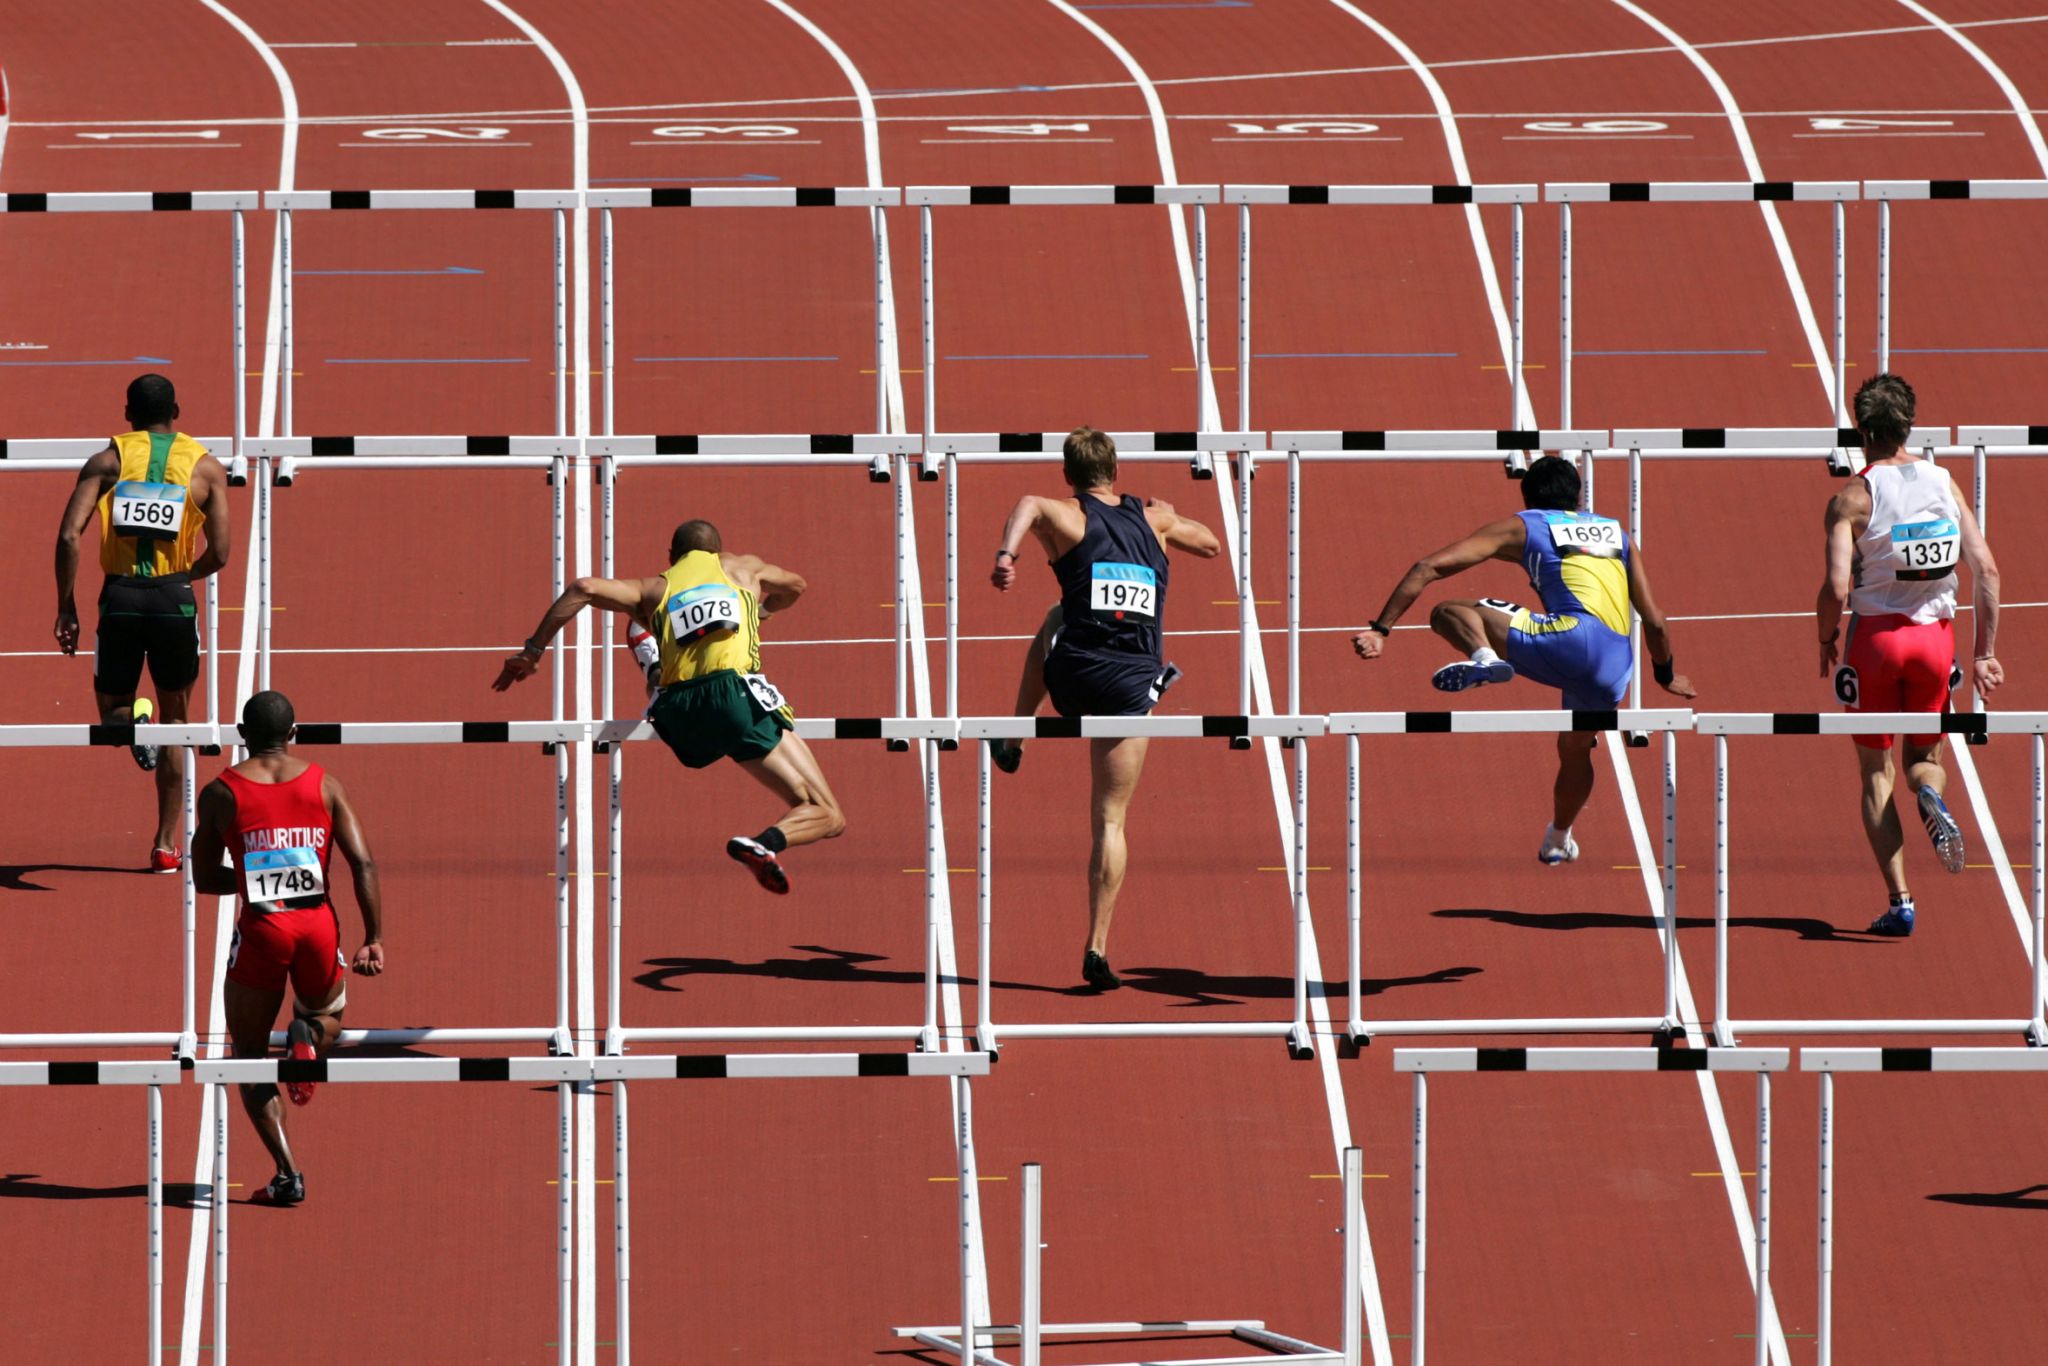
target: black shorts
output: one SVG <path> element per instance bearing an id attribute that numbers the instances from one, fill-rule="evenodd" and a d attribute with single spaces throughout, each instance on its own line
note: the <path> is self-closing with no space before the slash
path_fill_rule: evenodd
<path id="1" fill-rule="evenodd" d="M 145 661 L 158 692 L 189 688 L 198 677 L 199 658 L 195 597 L 189 582 L 181 575 L 155 579 L 109 577 L 100 591 L 94 681 L 95 691 L 115 697 L 135 694 Z"/>
<path id="2" fill-rule="evenodd" d="M 1055 647 L 1044 664 L 1044 680 L 1056 711 L 1063 717 L 1096 716 L 1139 716 L 1149 714 L 1160 698 L 1164 669 L 1156 660 L 1140 657 L 1085 654 Z"/>

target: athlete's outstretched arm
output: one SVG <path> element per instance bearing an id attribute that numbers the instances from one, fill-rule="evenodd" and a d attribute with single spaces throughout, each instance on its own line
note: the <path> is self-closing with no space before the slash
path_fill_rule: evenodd
<path id="1" fill-rule="evenodd" d="M 65 655 L 75 654 L 79 633 L 74 594 L 81 538 L 99 499 L 119 470 L 119 460 L 114 448 L 110 446 L 84 462 L 61 520 L 55 548 L 55 573 L 57 593 L 57 615 L 53 633 Z"/>
<path id="2" fill-rule="evenodd" d="M 381 937 L 382 915 L 381 890 L 376 867 L 360 822 L 338 780 L 331 774 L 323 774 L 323 794 L 329 809 L 334 839 L 350 866 L 355 896 L 364 927 L 364 941 L 351 963 L 352 970 L 362 975 L 373 976 L 381 973 L 385 965 Z"/>
<path id="3" fill-rule="evenodd" d="M 1645 643 L 1654 664 L 1668 669 L 1674 657 L 1667 621 L 1655 603 L 1640 545 L 1636 543 L 1631 546 L 1629 585 L 1631 602 L 1643 624 Z M 1684 675 L 1673 675 L 1669 682 L 1659 682 L 1665 691 L 1681 698 L 1691 698 L 1697 695 L 1696 689 Z"/>
<path id="4" fill-rule="evenodd" d="M 753 574 L 756 584 L 756 597 L 762 619 L 791 608 L 808 588 L 807 581 L 797 572 L 749 556 L 753 561 Z"/>
<path id="5" fill-rule="evenodd" d="M 1391 628 L 1432 582 L 1460 573 L 1493 558 L 1518 559 L 1526 542 L 1526 531 L 1519 517 L 1511 517 L 1485 525 L 1468 536 L 1414 562 L 1373 620 L 1383 627 Z M 1354 646 L 1364 658 L 1376 657 L 1384 642 L 1376 632 L 1367 631 L 1354 638 Z"/>
<path id="6" fill-rule="evenodd" d="M 625 580 L 589 577 L 577 579 L 550 605 L 536 630 L 519 653 L 507 658 L 492 688 L 500 692 L 532 675 L 552 638 L 586 606 L 595 606 L 645 621 L 650 620 L 660 604 L 663 581 L 660 577 L 637 580 Z"/>
<path id="7" fill-rule="evenodd" d="M 1996 562 L 1969 503 L 1965 501 L 1951 477 L 1952 489 L 1962 536 L 1962 557 L 1969 568 L 1974 582 L 1973 600 L 1975 621 L 1972 674 L 1978 695 L 1987 696 L 2003 683 L 2003 667 L 1996 657 L 1995 646 L 1999 614 L 2000 577 Z"/>
<path id="8" fill-rule="evenodd" d="M 208 490 L 203 506 L 205 549 L 196 559 L 188 572 L 188 579 L 196 581 L 218 572 L 228 564 L 231 556 L 231 526 L 226 471 L 210 453 L 199 462 L 199 468 L 206 471 Z"/>
<path id="9" fill-rule="evenodd" d="M 1854 586 L 1854 554 L 1859 521 L 1867 520 L 1871 509 L 1868 487 L 1861 479 L 1853 479 L 1829 501 L 1824 520 L 1825 540 L 1825 571 L 1815 606 L 1821 677 L 1829 676 L 1839 656 L 1840 620 Z"/>
<path id="10" fill-rule="evenodd" d="M 196 892 L 207 895 L 236 895 L 240 892 L 221 832 L 232 828 L 235 811 L 234 794 L 217 778 L 200 791 L 197 799 L 196 822 L 191 851 L 193 884 Z"/>
<path id="11" fill-rule="evenodd" d="M 1016 584 L 1018 555 L 1027 536 L 1036 534 L 1043 542 L 1048 500 L 1032 495 L 1024 495 L 1007 517 L 991 574 L 991 582 L 999 591 L 1008 592 Z"/>
<path id="12" fill-rule="evenodd" d="M 1147 515 L 1164 544 L 1169 548 L 1203 558 L 1213 558 L 1221 554 L 1223 547 L 1218 538 L 1202 523 L 1179 515 L 1170 503 L 1156 498 L 1147 500 Z"/>

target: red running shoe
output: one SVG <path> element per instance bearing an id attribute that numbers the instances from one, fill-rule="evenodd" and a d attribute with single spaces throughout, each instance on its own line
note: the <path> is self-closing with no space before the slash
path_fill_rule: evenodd
<path id="1" fill-rule="evenodd" d="M 155 873 L 170 874 L 178 873 L 182 869 L 183 857 L 181 850 L 172 849 L 152 848 L 150 856 L 150 870 Z"/>
<path id="2" fill-rule="evenodd" d="M 295 1019 L 288 1030 L 287 1058 L 296 1061 L 314 1061 L 317 1055 L 310 1037 L 310 1031 L 303 1021 Z M 287 1096 L 294 1105 L 306 1106 L 313 1098 L 317 1083 L 294 1081 L 288 1081 L 285 1085 Z"/>
<path id="3" fill-rule="evenodd" d="M 789 891 L 789 881 L 774 852 L 751 837 L 735 836 L 730 839 L 726 847 L 729 856 L 747 868 L 763 888 L 776 895 L 786 895 Z"/>

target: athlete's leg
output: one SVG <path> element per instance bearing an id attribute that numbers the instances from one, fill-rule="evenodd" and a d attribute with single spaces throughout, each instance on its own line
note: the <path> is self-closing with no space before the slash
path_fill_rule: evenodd
<path id="1" fill-rule="evenodd" d="M 1856 745 L 1861 781 L 1861 814 L 1866 836 L 1891 894 L 1896 898 L 1908 895 L 1901 825 L 1893 799 L 1896 775 L 1890 750 Z"/>
<path id="2" fill-rule="evenodd" d="M 840 836 L 846 828 L 846 820 L 813 755 L 803 740 L 793 732 L 785 732 L 772 752 L 762 758 L 739 761 L 741 767 L 780 796 L 790 808 L 773 828 L 781 831 L 786 845 L 791 847 Z"/>
<path id="3" fill-rule="evenodd" d="M 284 990 L 263 990 L 227 977 L 223 983 L 224 1014 L 236 1058 L 263 1058 L 269 1055 L 269 1033 L 284 999 Z M 242 1105 L 281 1177 L 297 1173 L 288 1142 L 282 1098 L 275 1083 L 239 1086 Z"/>
<path id="4" fill-rule="evenodd" d="M 1938 795 L 1945 795 L 1946 773 L 1941 761 L 1941 745 L 1938 739 L 1932 744 L 1923 746 L 1908 739 L 1902 745 L 1902 756 L 1910 789 L 1916 793 L 1924 786 L 1931 786 Z"/>
<path id="5" fill-rule="evenodd" d="M 1106 957 L 1106 944 L 1116 899 L 1125 876 L 1127 863 L 1126 818 L 1128 805 L 1139 781 L 1149 742 L 1144 736 L 1119 739 L 1095 739 L 1090 741 L 1092 794 L 1088 950 Z"/>
<path id="6" fill-rule="evenodd" d="M 1436 634 L 1468 656 L 1482 648 L 1488 648 L 1503 655 L 1506 650 L 1510 615 L 1496 607 L 1472 600 L 1455 600 L 1438 603 L 1432 610 L 1429 624 Z"/>
<path id="7" fill-rule="evenodd" d="M 1597 737 L 1595 732 L 1563 732 L 1557 736 L 1558 771 L 1554 786 L 1554 806 L 1553 825 L 1559 831 L 1569 831 L 1590 797 L 1595 781 L 1592 753 Z"/>
<path id="8" fill-rule="evenodd" d="M 155 839 L 155 848 L 181 851 L 183 847 L 183 786 L 186 750 L 181 746 L 162 746 L 155 775 L 158 801 L 158 827 Z M 182 688 L 158 690 L 156 721 L 162 724 L 182 724 L 188 721 L 192 684 Z"/>
<path id="9" fill-rule="evenodd" d="M 1014 713 L 1018 716 L 1033 716 L 1048 699 L 1048 690 L 1044 676 L 1044 666 L 1054 638 L 1063 624 L 1063 610 L 1060 602 L 1054 602 L 1028 647 L 1019 681 Z M 1014 772 L 1021 763 L 1022 740 L 991 741 L 991 752 L 999 768 L 1006 772 Z"/>

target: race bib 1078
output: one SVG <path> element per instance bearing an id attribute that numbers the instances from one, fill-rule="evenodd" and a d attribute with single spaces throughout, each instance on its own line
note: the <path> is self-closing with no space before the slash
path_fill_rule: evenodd
<path id="1" fill-rule="evenodd" d="M 1127 563 L 1097 562 L 1091 568 L 1090 607 L 1095 612 L 1152 619 L 1157 616 L 1157 575 L 1151 567 Z"/>
<path id="2" fill-rule="evenodd" d="M 1559 553 L 1578 553 L 1604 558 L 1620 558 L 1623 552 L 1624 540 L 1620 524 L 1611 519 L 1562 513 L 1546 515 L 1545 521 Z"/>
<path id="3" fill-rule="evenodd" d="M 704 584 L 684 590 L 670 597 L 665 609 L 671 627 L 672 637 L 678 644 L 686 644 L 716 633 L 728 633 L 738 630 L 742 621 L 741 605 L 737 591 L 725 584 Z"/>
<path id="4" fill-rule="evenodd" d="M 326 890 L 323 872 L 317 851 L 309 847 L 285 847 L 244 853 L 243 860 L 246 900 L 251 903 L 280 902 L 299 898 L 323 895 Z"/>
<path id="5" fill-rule="evenodd" d="M 1899 580 L 1922 581 L 1941 579 L 1953 573 L 1960 554 L 1960 532 L 1957 523 L 1949 518 L 1935 521 L 1894 525 L 1890 533 L 1892 551 L 1898 565 L 1894 573 Z"/>
<path id="6" fill-rule="evenodd" d="M 181 485 L 135 481 L 121 481 L 116 484 L 111 499 L 110 519 L 113 533 L 120 536 L 148 536 L 174 538 L 180 533 L 185 511 L 187 490 Z"/>

